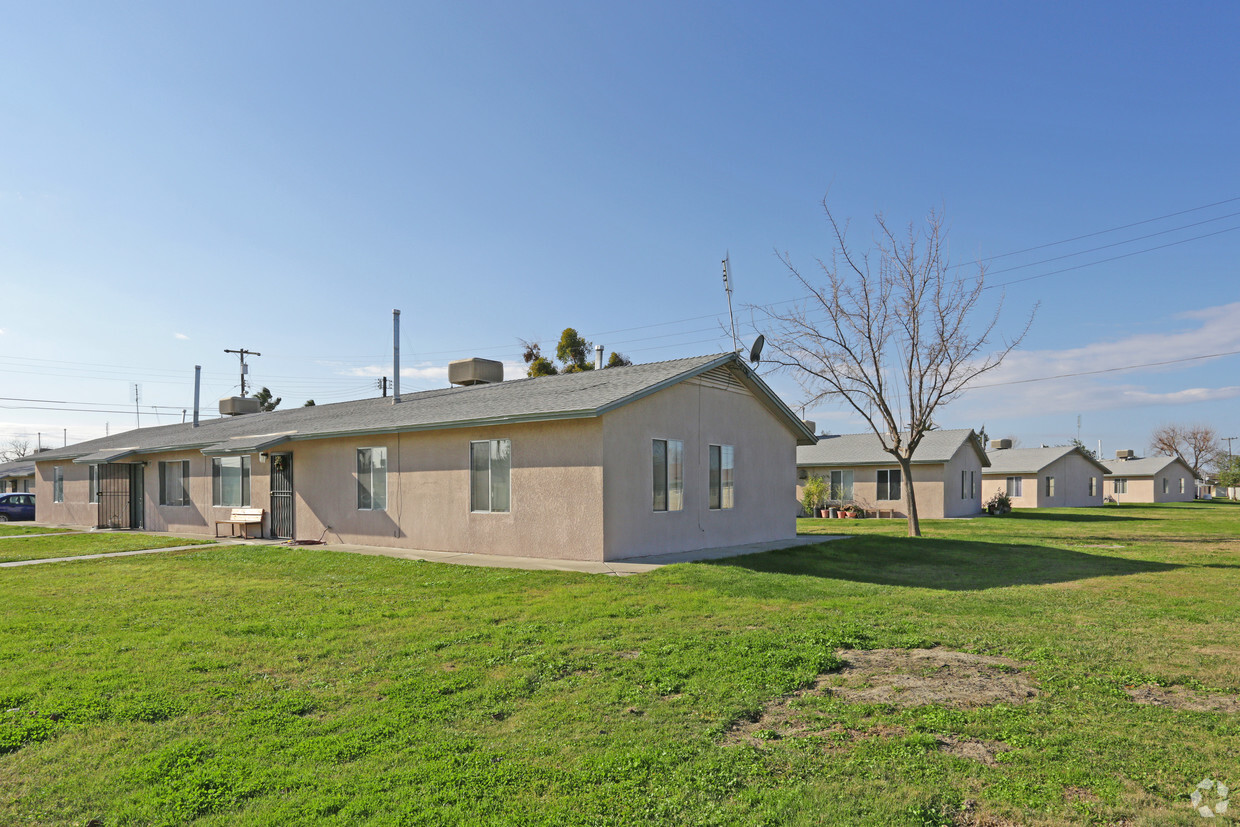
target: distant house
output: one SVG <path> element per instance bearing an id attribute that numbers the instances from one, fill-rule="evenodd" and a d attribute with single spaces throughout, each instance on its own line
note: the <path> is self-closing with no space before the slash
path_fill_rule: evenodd
<path id="1" fill-rule="evenodd" d="M 810 475 L 823 477 L 828 483 L 832 502 L 854 502 L 869 510 L 891 511 L 894 516 L 907 516 L 905 489 L 908 483 L 892 455 L 883 450 L 876 434 L 822 435 L 815 444 L 797 447 L 798 499 L 804 482 Z M 982 469 L 989 463 L 979 439 L 971 429 L 928 431 L 914 454 L 912 465 L 913 487 L 919 518 L 935 518 L 971 516 L 981 512 Z"/>
<path id="2" fill-rule="evenodd" d="M 1107 494 L 1119 502 L 1147 503 L 1180 502 L 1192 501 L 1196 495 L 1195 476 L 1190 466 L 1178 457 L 1159 456 L 1144 458 L 1137 458 L 1133 451 L 1117 451 L 1116 459 L 1107 461 Z"/>
<path id="3" fill-rule="evenodd" d="M 1010 440 L 993 440 L 987 453 L 991 466 L 984 471 L 983 496 L 987 499 L 999 492 L 1007 493 L 1014 507 L 1078 507 L 1101 506 L 1103 502 L 1103 479 L 1107 471 L 1106 467 L 1080 448 L 1072 446 L 1044 447 L 1023 449 L 1010 447 Z"/>
<path id="4" fill-rule="evenodd" d="M 30 457 L 0 464 L 0 493 L 17 492 L 28 492 L 34 489 L 35 464 Z"/>
<path id="5" fill-rule="evenodd" d="M 384 398 L 230 416 L 202 422 L 144 428 L 40 454 L 36 459 L 39 521 L 210 534 L 235 506 L 261 507 L 266 536 L 430 550 L 582 560 L 601 560 L 795 538 L 794 484 L 788 473 L 798 444 L 812 444 L 815 436 L 741 359 L 732 353 L 530 379 L 484 381 L 487 370 L 463 371 L 482 383 Z M 222 409 L 245 409 L 252 400 L 221 400 Z M 498 367 L 499 363 L 468 359 L 462 364 Z"/>

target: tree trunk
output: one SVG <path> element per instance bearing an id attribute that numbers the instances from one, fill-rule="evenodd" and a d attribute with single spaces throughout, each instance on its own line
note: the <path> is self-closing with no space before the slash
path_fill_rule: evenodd
<path id="1" fill-rule="evenodd" d="M 908 517 L 908 537 L 920 537 L 921 535 L 911 471 L 911 460 L 905 457 L 897 457 L 902 473 Z"/>

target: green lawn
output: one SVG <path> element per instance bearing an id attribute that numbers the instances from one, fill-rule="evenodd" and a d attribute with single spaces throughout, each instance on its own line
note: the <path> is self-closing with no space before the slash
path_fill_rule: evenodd
<path id="1" fill-rule="evenodd" d="M 1136 705 L 1124 688 L 1155 683 L 1230 696 L 1240 691 L 1240 506 L 1206 504 L 1014 513 L 1006 518 L 927 522 L 923 540 L 902 538 L 903 523 L 850 520 L 855 539 L 623 578 L 463 567 L 292 548 L 247 546 L 0 570 L 0 823 L 9 824 L 299 824 L 1114 824 L 1198 824 L 1188 796 L 1206 775 L 1240 787 L 1240 715 Z M 757 744 L 730 737 L 733 729 L 840 664 L 836 650 L 936 646 L 1016 659 L 1039 686 L 1030 703 L 963 709 L 850 704 L 828 695 L 807 695 L 786 701 L 816 722 L 818 735 L 764 729 Z M 941 738 L 985 740 L 1005 747 L 992 766 L 938 750 Z M 839 531 L 839 521 L 812 520 L 804 530 Z"/>
<path id="2" fill-rule="evenodd" d="M 23 523 L 0 523 L 0 537 L 20 535 L 54 533 L 68 531 L 68 529 L 53 528 L 44 526 L 39 526 Z"/>
<path id="3" fill-rule="evenodd" d="M 94 534 L 82 533 L 59 536 L 37 536 L 0 541 L 0 562 L 67 557 L 207 543 L 212 541 L 127 532 Z"/>

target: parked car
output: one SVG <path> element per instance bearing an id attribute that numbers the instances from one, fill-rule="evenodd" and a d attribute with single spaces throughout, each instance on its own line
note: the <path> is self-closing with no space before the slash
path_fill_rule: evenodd
<path id="1" fill-rule="evenodd" d="M 0 496 L 0 522 L 35 520 L 35 495 L 31 493 L 8 493 Z"/>

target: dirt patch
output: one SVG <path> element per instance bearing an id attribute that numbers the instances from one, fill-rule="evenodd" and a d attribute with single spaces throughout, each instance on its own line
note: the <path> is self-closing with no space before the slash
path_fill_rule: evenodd
<path id="1" fill-rule="evenodd" d="M 952 820 L 954 827 L 1020 827 L 1019 823 L 999 817 L 977 812 L 977 806 L 975 801 L 967 800 L 960 812 L 956 813 Z"/>
<path id="2" fill-rule="evenodd" d="M 957 737 L 952 735 L 944 735 L 937 737 L 940 752 L 971 760 L 977 761 L 988 766 L 998 766 L 996 755 L 1011 748 L 999 742 Z"/>
<path id="3" fill-rule="evenodd" d="M 1134 701 L 1138 703 L 1191 711 L 1240 713 L 1240 696 L 1232 695 L 1204 693 L 1177 686 L 1165 687 L 1154 685 L 1145 685 L 1129 688 L 1125 690 Z"/>
<path id="4" fill-rule="evenodd" d="M 975 707 L 1000 703 L 1018 704 L 1027 702 L 1038 694 L 1035 685 L 1014 661 L 939 648 L 929 649 L 847 650 L 837 653 L 846 662 L 840 670 L 818 676 L 810 688 L 776 699 L 750 719 L 734 723 L 725 741 L 758 745 L 781 739 L 815 736 L 826 739 L 826 749 L 843 748 L 860 739 L 900 737 L 907 733 L 902 727 L 881 725 L 863 729 L 847 728 L 835 722 L 824 722 L 796 702 L 806 697 L 834 696 L 851 703 L 887 703 L 902 707 L 937 704 L 957 708 Z M 997 754 L 1005 749 L 1001 744 L 946 736 L 939 739 L 941 750 L 993 766 Z"/>
<path id="5" fill-rule="evenodd" d="M 934 704 L 958 708 L 964 708 L 1000 704 L 1023 704 L 1037 695 L 1037 689 L 1032 680 L 1021 671 L 1017 663 L 1008 659 L 966 653 L 937 647 L 932 649 L 847 651 L 839 653 L 847 662 L 839 672 L 820 677 L 816 687 L 851 703 L 886 703 L 901 707 L 908 707 Z"/>

